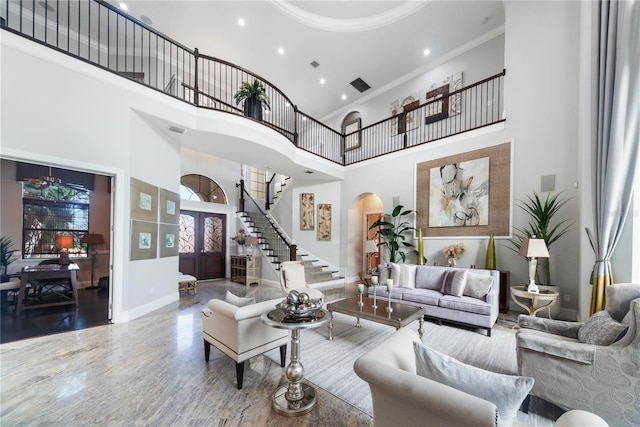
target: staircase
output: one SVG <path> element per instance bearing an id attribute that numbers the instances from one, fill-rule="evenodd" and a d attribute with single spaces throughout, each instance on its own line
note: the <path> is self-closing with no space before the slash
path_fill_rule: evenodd
<path id="1" fill-rule="evenodd" d="M 288 248 L 282 250 L 282 238 L 283 232 L 279 230 L 279 226 L 275 222 L 268 214 L 264 214 L 252 212 L 237 212 L 245 227 L 250 233 L 258 238 L 258 245 L 274 270 L 279 271 L 279 263 L 290 260 Z M 328 265 L 319 265 L 319 260 L 309 259 L 309 255 L 297 252 L 296 259 L 304 262 L 305 276 L 307 284 L 330 282 L 340 278 L 338 276 L 338 271 L 327 271 Z"/>

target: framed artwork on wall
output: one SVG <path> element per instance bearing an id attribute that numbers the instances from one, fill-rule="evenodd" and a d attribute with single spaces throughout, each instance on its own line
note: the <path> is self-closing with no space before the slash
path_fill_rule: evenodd
<path id="1" fill-rule="evenodd" d="M 161 223 L 159 226 L 159 234 L 158 238 L 159 248 L 159 257 L 161 258 L 165 257 L 178 256 L 179 240 L 179 225 L 175 224 L 165 224 Z"/>
<path id="2" fill-rule="evenodd" d="M 461 114 L 462 102 L 462 93 L 457 93 L 452 96 L 450 94 L 462 88 L 463 80 L 463 74 L 461 71 L 453 75 L 449 76 L 442 81 L 431 85 L 426 93 L 426 102 L 429 103 L 426 107 L 425 118 L 425 124 L 430 124 L 446 118 Z"/>
<path id="3" fill-rule="evenodd" d="M 300 193 L 300 230 L 314 230 L 314 193 Z"/>
<path id="4" fill-rule="evenodd" d="M 332 219 L 331 204 L 318 204 L 318 227 L 317 240 L 322 241 L 331 241 L 331 225 Z"/>
<path id="5" fill-rule="evenodd" d="M 157 238 L 158 224 L 153 222 L 140 221 L 136 220 L 131 220 L 130 257 L 131 261 L 147 259 L 155 259 L 157 256 Z"/>
<path id="6" fill-rule="evenodd" d="M 135 178 L 131 178 L 130 183 L 131 188 L 130 189 L 131 219 L 153 222 L 158 222 L 158 189 L 157 187 Z"/>
<path id="7" fill-rule="evenodd" d="M 424 237 L 473 237 L 490 235 L 510 237 L 512 228 L 511 207 L 512 184 L 511 179 L 511 142 L 415 164 L 415 203 L 417 214 L 415 228 L 422 228 Z"/>
<path id="8" fill-rule="evenodd" d="M 160 218 L 159 222 L 170 224 L 179 224 L 180 200 L 179 194 L 170 191 L 165 189 L 161 188 L 159 192 L 159 212 Z"/>

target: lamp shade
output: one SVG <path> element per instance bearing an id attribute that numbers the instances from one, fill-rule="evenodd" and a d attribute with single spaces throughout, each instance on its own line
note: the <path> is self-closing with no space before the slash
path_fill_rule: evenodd
<path id="1" fill-rule="evenodd" d="M 543 239 L 529 238 L 531 239 L 525 239 L 522 243 L 519 251 L 519 255 L 529 258 L 535 257 L 536 258 L 549 258 L 549 253 L 545 243 Z"/>
<path id="2" fill-rule="evenodd" d="M 73 236 L 67 235 L 58 235 L 56 238 L 56 244 L 57 248 L 62 249 L 68 249 L 73 247 Z"/>
<path id="3" fill-rule="evenodd" d="M 364 251 L 366 253 L 374 253 L 378 251 L 377 247 L 376 242 L 375 240 L 368 240 L 365 242 Z"/>
<path id="4" fill-rule="evenodd" d="M 82 237 L 81 242 L 83 244 L 94 245 L 98 244 L 102 244 L 104 243 L 104 239 L 102 235 L 100 234 L 87 233 Z"/>
<path id="5" fill-rule="evenodd" d="M 258 244 L 258 238 L 255 236 L 249 236 L 246 241 L 246 244 L 250 245 L 254 245 Z"/>

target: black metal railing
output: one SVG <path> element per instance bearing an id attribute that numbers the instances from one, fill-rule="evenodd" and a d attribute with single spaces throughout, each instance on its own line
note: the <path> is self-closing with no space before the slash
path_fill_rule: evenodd
<path id="1" fill-rule="evenodd" d="M 239 202 L 238 200 L 239 211 L 247 213 L 251 218 L 260 222 L 258 225 L 262 238 L 266 241 L 270 249 L 279 262 L 296 260 L 297 254 L 297 248 L 296 244 L 290 242 L 280 229 L 274 225 L 269 216 L 261 209 L 259 205 L 246 190 L 244 180 L 235 186 L 239 189 Z"/>
<path id="2" fill-rule="evenodd" d="M 346 135 L 336 131 L 298 110 L 294 103 L 275 86 L 260 76 L 228 62 L 202 54 L 196 49 L 187 48 L 102 0 L 0 0 L 0 26 L 4 29 L 72 56 L 198 107 L 242 115 L 243 111 L 235 104 L 234 96 L 241 83 L 257 80 L 264 85 L 272 108 L 264 111 L 261 123 L 282 134 L 299 148 L 341 165 L 348 165 L 504 121 L 503 114 L 504 72 L 451 93 L 447 97 L 434 100 Z"/>

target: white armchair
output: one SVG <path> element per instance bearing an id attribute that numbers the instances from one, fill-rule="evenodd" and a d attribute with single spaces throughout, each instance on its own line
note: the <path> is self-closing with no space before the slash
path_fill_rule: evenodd
<path id="1" fill-rule="evenodd" d="M 520 374 L 536 378 L 531 394 L 567 410 L 576 409 L 594 412 L 611 425 L 622 426 L 640 426 L 640 284 L 614 284 L 606 289 L 606 310 L 613 320 L 628 325 L 628 329 L 622 338 L 608 346 L 582 343 L 578 338 L 583 323 L 554 320 L 521 315 L 519 319 L 520 330 L 517 335 L 518 370 Z"/>
<path id="2" fill-rule="evenodd" d="M 239 307 L 222 300 L 212 299 L 201 313 L 203 325 L 203 332 L 205 361 L 209 361 L 211 344 L 236 362 L 236 370 L 237 388 L 241 389 L 243 385 L 244 362 L 253 357 L 280 346 L 281 366 L 285 367 L 286 349 L 290 333 L 286 330 L 278 329 L 265 325 L 260 317 L 263 313 L 273 310 L 282 299 L 275 299 Z"/>
<path id="3" fill-rule="evenodd" d="M 296 290 L 299 292 L 304 292 L 308 294 L 311 299 L 324 299 L 324 294 L 319 290 L 308 286 L 306 282 L 304 268 L 304 261 L 285 261 L 280 264 L 280 278 L 281 286 L 285 294 L 288 295 L 291 290 Z"/>

